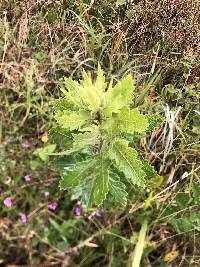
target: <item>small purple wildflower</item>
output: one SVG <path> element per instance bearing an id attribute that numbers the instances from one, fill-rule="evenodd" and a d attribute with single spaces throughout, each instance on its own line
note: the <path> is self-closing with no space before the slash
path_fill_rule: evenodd
<path id="1" fill-rule="evenodd" d="M 99 210 L 98 209 L 95 213 L 96 218 L 97 217 L 101 217 L 102 216 L 102 212 Z"/>
<path id="2" fill-rule="evenodd" d="M 3 202 L 5 206 L 10 207 L 11 207 L 13 203 L 12 204 L 12 199 L 9 197 L 6 198 L 6 200 L 5 198 Z"/>
<path id="3" fill-rule="evenodd" d="M 21 218 L 22 223 L 24 223 L 24 225 L 27 221 L 27 217 L 24 213 L 23 215 L 22 213 Z"/>
<path id="4" fill-rule="evenodd" d="M 30 144 L 26 139 L 26 141 L 22 143 L 22 146 L 25 150 L 30 148 Z"/>
<path id="5" fill-rule="evenodd" d="M 75 210 L 75 215 L 77 216 L 81 216 L 81 210 L 78 206 Z"/>
<path id="6" fill-rule="evenodd" d="M 55 211 L 58 205 L 56 204 L 58 203 L 52 202 L 54 203 L 50 203 L 48 206 L 49 209 Z"/>
<path id="7" fill-rule="evenodd" d="M 29 175 L 25 175 L 24 178 L 25 181 L 28 182 L 31 180 L 31 176 Z"/>

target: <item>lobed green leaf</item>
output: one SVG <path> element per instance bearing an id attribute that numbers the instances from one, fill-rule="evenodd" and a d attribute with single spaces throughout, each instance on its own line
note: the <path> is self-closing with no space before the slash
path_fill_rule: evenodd
<path id="1" fill-rule="evenodd" d="M 126 206 L 127 204 L 127 196 L 128 194 L 125 189 L 127 189 L 126 188 L 125 184 L 120 181 L 119 176 L 118 178 L 116 174 L 113 174 L 109 179 L 109 190 L 110 192 L 113 196 L 116 202 L 120 203 L 122 206 Z"/>
<path id="2" fill-rule="evenodd" d="M 93 189 L 94 201 L 97 206 L 100 206 L 106 198 L 109 188 L 108 184 L 109 182 L 109 171 L 110 161 L 107 159 L 103 159 L 105 158 L 101 157 L 98 162 L 98 166 L 96 170 L 96 174 L 94 182 Z"/>
<path id="3" fill-rule="evenodd" d="M 94 160 L 87 160 L 75 164 L 74 169 L 70 170 L 64 174 L 63 175 L 60 181 L 60 185 L 59 183 L 60 189 L 61 189 L 65 190 L 72 187 L 79 185 L 85 179 L 89 176 L 91 175 L 91 167 L 95 164 Z"/>
<path id="4" fill-rule="evenodd" d="M 148 125 L 148 121 L 145 117 L 145 115 L 140 114 L 138 110 L 139 109 L 134 109 L 130 110 L 130 109 L 126 107 L 121 110 L 121 111 L 116 117 L 114 120 L 114 130 L 117 131 L 128 133 L 132 134 L 136 132 L 138 133 L 142 133 L 146 132 L 147 129 L 149 124 Z"/>
<path id="5" fill-rule="evenodd" d="M 122 108 L 131 104 L 132 100 L 132 95 L 134 88 L 134 82 L 132 79 L 131 75 L 127 75 L 127 76 L 117 83 L 113 88 L 111 86 L 109 89 L 106 93 L 105 96 L 105 106 L 103 112 L 103 114 L 107 117 L 111 117 L 113 113 L 119 113 L 119 112 Z"/>
<path id="6" fill-rule="evenodd" d="M 119 139 L 114 142 L 112 149 L 111 149 L 109 154 L 112 161 L 113 159 L 115 163 L 117 168 L 122 172 L 123 172 L 128 181 L 139 186 L 144 187 L 145 179 L 145 173 L 143 170 L 143 166 L 142 161 L 138 158 L 138 154 L 136 150 L 128 146 L 128 142 L 124 140 L 120 139 Z"/>
<path id="7" fill-rule="evenodd" d="M 83 112 L 76 113 L 72 113 L 69 115 L 63 115 L 57 114 L 55 117 L 55 118 L 57 121 L 57 122 L 62 128 L 67 129 L 70 131 L 81 128 L 81 126 L 85 125 L 88 119 L 90 119 L 90 114 L 89 112 L 81 111 Z"/>

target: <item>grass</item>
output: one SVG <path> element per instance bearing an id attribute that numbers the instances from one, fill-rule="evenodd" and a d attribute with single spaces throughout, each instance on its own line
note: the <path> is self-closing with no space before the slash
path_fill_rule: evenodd
<path id="1" fill-rule="evenodd" d="M 0 214 L 0 266 L 7 266 L 14 264 L 20 266 L 28 265 L 59 266 L 126 266 L 132 259 L 144 215 L 148 217 L 148 230 L 141 262 L 141 266 L 199 266 L 199 197 L 199 165 L 200 161 L 199 138 L 200 85 L 199 80 L 198 21 L 198 1 L 155 1 L 131 1 L 125 5 L 116 5 L 116 1 L 105 2 L 101 1 L 9 1 L 3 0 L 0 5 L 0 170 L 0 199 L 2 204 Z M 137 145 L 141 155 L 146 157 L 164 179 L 163 182 L 154 181 L 154 189 L 137 198 L 133 195 L 128 204 L 126 210 L 116 206 L 104 205 L 100 219 L 95 216 L 95 209 L 83 211 L 80 217 L 75 216 L 75 208 L 79 206 L 78 200 L 69 198 L 71 194 L 58 190 L 59 175 L 48 164 L 41 161 L 37 154 L 37 149 L 46 145 L 40 139 L 54 124 L 52 113 L 52 100 L 60 95 L 60 88 L 64 76 L 80 79 L 83 68 L 91 72 L 95 78 L 98 61 L 102 65 L 108 79 L 112 76 L 116 81 L 127 73 L 131 73 L 136 79 L 136 95 L 133 103 L 146 113 L 151 110 L 165 116 L 167 128 L 163 125 L 151 134 L 143 138 Z M 13 199 L 13 207 L 8 208 L 3 205 L 3 200 L 10 195 Z M 178 256 L 166 261 L 165 256 L 172 251 L 178 251 Z M 48 206 L 52 202 L 59 203 L 56 212 L 49 211 Z M 28 222 L 23 224 L 20 218 L 22 213 L 28 214 Z M 25 183 L 23 177 L 29 173 L 32 177 L 31 182 Z M 26 150 L 21 147 L 27 139 L 31 147 Z"/>

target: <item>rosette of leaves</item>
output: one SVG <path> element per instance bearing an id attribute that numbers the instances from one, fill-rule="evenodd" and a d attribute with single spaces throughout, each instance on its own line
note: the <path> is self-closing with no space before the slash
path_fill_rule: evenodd
<path id="1" fill-rule="evenodd" d="M 60 147 L 65 149 L 56 155 L 62 156 L 62 177 L 60 181 L 60 189 L 69 189 L 75 195 L 81 199 L 86 207 L 93 204 L 100 206 L 104 201 L 108 193 L 112 195 L 115 200 L 125 206 L 127 202 L 126 182 L 131 183 L 132 185 L 145 188 L 145 180 L 148 176 L 146 169 L 136 150 L 129 145 L 129 141 L 123 137 L 127 134 L 144 134 L 151 126 L 152 121 L 155 125 L 156 117 L 141 114 L 137 108 L 130 109 L 132 101 L 134 86 L 134 81 L 129 74 L 114 86 L 112 81 L 107 85 L 102 69 L 98 66 L 97 80 L 93 83 L 89 75 L 83 71 L 83 79 L 79 82 L 73 80 L 70 78 L 64 78 L 64 85 L 66 89 L 61 89 L 65 96 L 55 101 L 54 107 L 55 113 L 55 117 L 58 126 L 53 133 L 57 143 L 61 143 Z"/>

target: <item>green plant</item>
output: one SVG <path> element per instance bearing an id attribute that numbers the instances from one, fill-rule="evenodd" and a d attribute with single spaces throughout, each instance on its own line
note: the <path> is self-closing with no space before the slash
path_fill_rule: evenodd
<path id="1" fill-rule="evenodd" d="M 200 100 L 199 66 L 197 36 L 198 22 L 197 1 L 132 1 L 118 0 L 102 1 L 68 0 L 28 1 L 4 0 L 0 5 L 0 54 L 2 59 L 0 69 L 0 185 L 1 197 L 0 266 L 71 266 L 92 267 L 107 266 L 113 267 L 127 266 L 128 262 L 145 266 L 200 266 L 199 254 L 200 240 L 199 190 L 200 128 L 199 120 Z M 127 182 L 123 174 L 112 166 L 112 170 L 124 185 L 128 202 L 126 209 L 113 202 L 112 194 L 108 192 L 106 201 L 100 209 L 102 217 L 96 217 L 96 207 L 81 210 L 81 216 L 76 216 L 76 209 L 79 205 L 79 198 L 87 204 L 87 191 L 90 185 L 90 179 L 66 191 L 57 190 L 57 172 L 52 171 L 49 154 L 67 150 L 73 147 L 73 134 L 81 133 L 79 129 L 71 132 L 58 126 L 51 131 L 56 147 L 49 134 L 49 141 L 42 144 L 42 136 L 53 126 L 52 98 L 60 98 L 59 85 L 63 75 L 78 80 L 82 75 L 82 68 L 92 72 L 92 80 L 96 75 L 96 62 L 101 63 L 106 74 L 106 81 L 112 75 L 114 82 L 130 72 L 137 78 L 131 107 L 138 107 L 142 113 L 163 113 L 163 108 L 167 103 L 172 113 L 182 107 L 173 126 L 173 145 L 163 165 L 163 154 L 163 126 L 151 132 L 160 119 L 153 115 L 154 121 L 148 118 L 149 126 L 146 132 L 130 134 L 122 133 L 120 137 L 128 141 L 128 146 L 136 149 L 142 158 L 148 159 L 159 171 L 160 177 L 149 167 L 147 160 L 141 162 L 149 171 L 145 178 L 145 189 Z M 53 164 L 63 174 L 68 170 L 76 168 L 76 164 L 90 157 L 95 157 L 92 153 L 92 147 L 57 157 Z M 4 200 L 11 196 L 14 204 L 11 208 L 4 205 Z M 57 204 L 57 208 L 54 212 L 47 207 L 52 203 Z M 21 214 L 27 214 L 27 223 L 22 223 Z M 27 141 L 30 147 L 25 149 L 23 145 Z M 32 177 L 30 181 L 23 179 L 27 175 Z M 148 222 L 147 230 L 144 228 L 146 218 Z M 133 255 L 134 247 L 138 248 Z"/>
<path id="2" fill-rule="evenodd" d="M 67 145 L 65 150 L 56 154 L 68 157 L 62 170 L 62 177 L 60 183 L 60 189 L 72 189 L 75 194 L 82 198 L 82 204 L 89 206 L 93 204 L 100 206 L 106 198 L 109 193 L 116 201 L 125 206 L 127 202 L 126 182 L 138 187 L 145 188 L 145 179 L 152 174 L 152 168 L 147 161 L 141 160 L 136 150 L 129 145 L 130 135 L 145 134 L 155 121 L 157 115 L 153 116 L 144 115 L 139 112 L 138 108 L 131 108 L 134 86 L 134 81 L 129 74 L 113 87 L 113 81 L 109 83 L 108 88 L 102 70 L 99 65 L 96 82 L 94 84 L 86 72 L 83 72 L 83 80 L 79 83 L 69 78 L 65 78 L 64 84 L 67 90 L 61 89 L 65 96 L 55 101 L 55 118 L 59 127 L 53 130 L 54 138 L 57 136 L 57 142 L 64 141 Z M 157 175 L 153 170 L 153 176 Z M 77 155 L 79 155 L 79 159 L 77 161 Z"/>
<path id="3" fill-rule="evenodd" d="M 192 231 L 196 231 L 195 239 L 199 239 L 200 235 L 199 234 L 200 219 L 199 210 L 200 197 L 199 196 L 200 190 L 200 186 L 199 184 L 195 182 L 191 182 L 191 183 L 188 187 L 188 192 L 178 192 L 174 198 L 171 202 L 172 203 L 167 203 L 164 208 L 164 211 L 160 220 L 166 222 L 166 221 L 170 224 L 171 224 L 175 231 L 179 234 L 185 233 L 185 236 L 190 235 Z"/>

